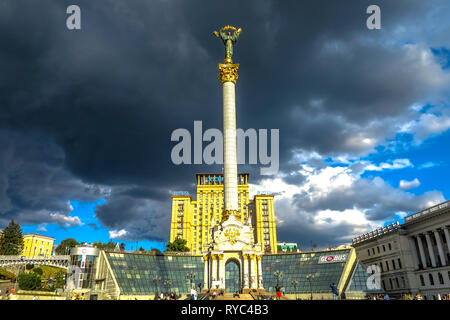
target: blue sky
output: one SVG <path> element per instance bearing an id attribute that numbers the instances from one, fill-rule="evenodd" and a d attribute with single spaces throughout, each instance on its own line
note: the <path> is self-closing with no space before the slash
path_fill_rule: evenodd
<path id="1" fill-rule="evenodd" d="M 106 243 L 112 240 L 112 241 L 126 244 L 126 250 L 135 250 L 141 247 L 147 250 L 154 248 L 164 251 L 166 243 L 146 240 L 136 241 L 131 241 L 111 239 L 109 234 L 109 230 L 103 226 L 99 220 L 95 216 L 95 209 L 97 205 L 101 205 L 105 203 L 105 199 L 99 199 L 98 201 L 92 202 L 70 201 L 73 210 L 70 216 L 77 216 L 83 224 L 75 226 L 70 226 L 63 228 L 59 224 L 30 225 L 23 225 L 22 227 L 23 233 L 37 233 L 50 236 L 56 239 L 54 244 L 59 244 L 63 240 L 69 238 L 75 238 L 79 243 L 84 242 L 91 243 L 101 241 L 102 243 Z"/>

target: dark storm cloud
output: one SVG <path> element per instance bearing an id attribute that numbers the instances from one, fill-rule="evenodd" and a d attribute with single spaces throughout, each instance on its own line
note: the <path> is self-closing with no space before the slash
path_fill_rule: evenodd
<path id="1" fill-rule="evenodd" d="M 177 128 L 186 128 L 193 132 L 193 120 L 203 120 L 203 128 L 221 128 L 221 92 L 216 65 L 223 57 L 223 45 L 210 32 L 227 24 L 242 26 L 244 30 L 235 50 L 235 60 L 241 63 L 237 94 L 237 121 L 240 128 L 280 128 L 281 171 L 291 173 L 293 150 L 316 151 L 321 155 L 358 154 L 369 149 L 350 139 L 363 131 L 371 137 L 381 140 L 395 131 L 395 122 L 412 117 L 407 107 L 418 100 L 432 99 L 440 95 L 439 86 L 422 62 L 419 47 L 397 48 L 383 44 L 398 26 L 413 26 L 418 16 L 425 16 L 431 5 L 421 1 L 379 1 L 383 14 L 383 28 L 378 34 L 365 29 L 367 0 L 342 3 L 317 1 L 207 1 L 41 1 L 2 1 L 0 13 L 0 125 L 4 144 L 10 131 L 34 140 L 39 131 L 50 139 L 60 158 L 39 157 L 40 153 L 32 148 L 27 156 L 37 168 L 35 174 L 31 169 L 19 179 L 30 179 L 27 184 L 0 195 L 0 216 L 7 218 L 20 214 L 24 221 L 38 220 L 54 211 L 69 213 L 65 204 L 68 199 L 91 199 L 104 194 L 87 189 L 85 185 L 102 185 L 111 189 L 107 203 L 97 208 L 96 214 L 105 227 L 128 230 L 130 238 L 167 239 L 170 216 L 170 191 L 183 190 L 193 191 L 196 172 L 220 172 L 222 166 L 174 166 L 170 160 L 170 133 Z M 78 3 L 82 12 L 82 31 L 69 31 L 65 28 L 66 6 Z M 60 189 L 36 174 L 45 175 L 48 166 L 58 167 Z M 259 180 L 259 167 L 243 166 L 241 171 L 250 172 L 254 183 Z M 291 183 L 301 184 L 305 179 L 298 173 L 284 178 Z M 21 153 L 21 146 L 12 145 L 14 152 Z M 435 43 L 445 37 L 435 36 Z"/>

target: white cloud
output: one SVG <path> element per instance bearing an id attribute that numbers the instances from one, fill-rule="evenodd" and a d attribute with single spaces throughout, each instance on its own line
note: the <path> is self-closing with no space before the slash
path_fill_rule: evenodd
<path id="1" fill-rule="evenodd" d="M 64 227 L 72 227 L 79 226 L 83 225 L 83 224 L 78 216 L 73 216 L 73 217 L 58 213 L 51 213 L 50 216 L 50 221 L 51 221 L 60 225 Z"/>
<path id="2" fill-rule="evenodd" d="M 37 231 L 42 232 L 46 232 L 47 230 L 45 226 L 39 226 L 37 230 Z"/>
<path id="3" fill-rule="evenodd" d="M 401 180 L 399 184 L 400 188 L 404 190 L 408 190 L 420 186 L 421 183 L 420 182 L 416 177 L 415 179 L 411 181 Z"/>
<path id="4" fill-rule="evenodd" d="M 375 171 L 390 170 L 401 169 L 409 167 L 413 167 L 413 165 L 410 161 L 409 159 L 396 159 L 391 163 L 383 162 L 378 165 L 370 164 L 366 165 L 365 170 L 370 171 Z"/>
<path id="5" fill-rule="evenodd" d="M 113 230 L 109 231 L 109 235 L 110 239 L 122 239 L 129 233 L 124 229 L 120 229 L 122 230 Z"/>

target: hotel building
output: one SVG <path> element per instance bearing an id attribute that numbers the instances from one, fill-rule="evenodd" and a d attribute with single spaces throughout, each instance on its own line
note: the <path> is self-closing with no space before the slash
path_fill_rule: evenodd
<path id="1" fill-rule="evenodd" d="M 188 193 L 182 192 L 175 193 L 172 197 L 172 215 L 170 237 L 170 241 L 174 241 L 178 237 L 186 240 L 191 253 L 201 255 L 201 253 L 207 250 L 207 245 L 212 239 L 212 228 L 219 225 L 223 219 L 224 205 L 224 179 L 223 174 L 215 173 L 196 174 L 197 187 L 195 200 Z M 254 199 L 250 200 L 248 182 L 249 174 L 245 173 L 238 174 L 238 210 L 244 224 L 252 226 L 254 231 L 254 238 L 264 249 L 265 253 L 277 253 L 277 242 L 276 227 L 274 209 L 274 195 L 266 194 L 258 194 L 254 196 Z"/>

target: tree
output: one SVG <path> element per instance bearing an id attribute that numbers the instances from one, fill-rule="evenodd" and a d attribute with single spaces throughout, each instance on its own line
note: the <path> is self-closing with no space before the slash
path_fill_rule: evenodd
<path id="1" fill-rule="evenodd" d="M 70 249 L 74 247 L 79 244 L 75 239 L 71 238 L 67 239 L 65 239 L 61 241 L 61 243 L 57 246 L 55 250 L 56 254 L 61 255 L 66 255 L 70 253 Z"/>
<path id="2" fill-rule="evenodd" d="M 43 274 L 43 270 L 42 269 L 38 267 L 39 268 L 36 268 L 32 271 L 35 273 L 39 275 L 40 276 L 44 275 Z"/>
<path id="3" fill-rule="evenodd" d="M 115 243 L 113 241 L 109 241 L 109 242 L 105 244 L 99 241 L 100 242 L 95 242 L 94 245 L 97 248 L 103 250 L 114 250 L 115 246 Z"/>
<path id="4" fill-rule="evenodd" d="M 126 247 L 125 243 L 120 243 L 120 249 L 121 251 L 125 251 L 125 245 Z"/>
<path id="5" fill-rule="evenodd" d="M 34 265 L 32 264 L 26 264 L 26 268 L 25 266 L 26 270 L 30 270 L 34 268 Z"/>
<path id="6" fill-rule="evenodd" d="M 40 289 L 41 285 L 41 278 L 37 273 L 31 272 L 33 273 L 23 273 L 18 276 L 19 288 L 22 290 L 33 290 Z"/>
<path id="7" fill-rule="evenodd" d="M 22 230 L 19 224 L 16 224 L 12 219 L 9 224 L 3 231 L 2 237 L 0 239 L 0 255 L 18 255 L 22 253 L 23 245 L 23 241 Z"/>
<path id="8" fill-rule="evenodd" d="M 161 251 L 160 250 L 156 248 L 152 248 L 150 251 L 150 254 L 159 255 L 163 255 Z"/>
<path id="9" fill-rule="evenodd" d="M 166 246 L 167 247 L 166 251 L 173 252 L 184 252 L 189 251 L 189 248 L 186 246 L 187 242 L 185 239 L 177 238 L 172 242 L 168 242 Z"/>

